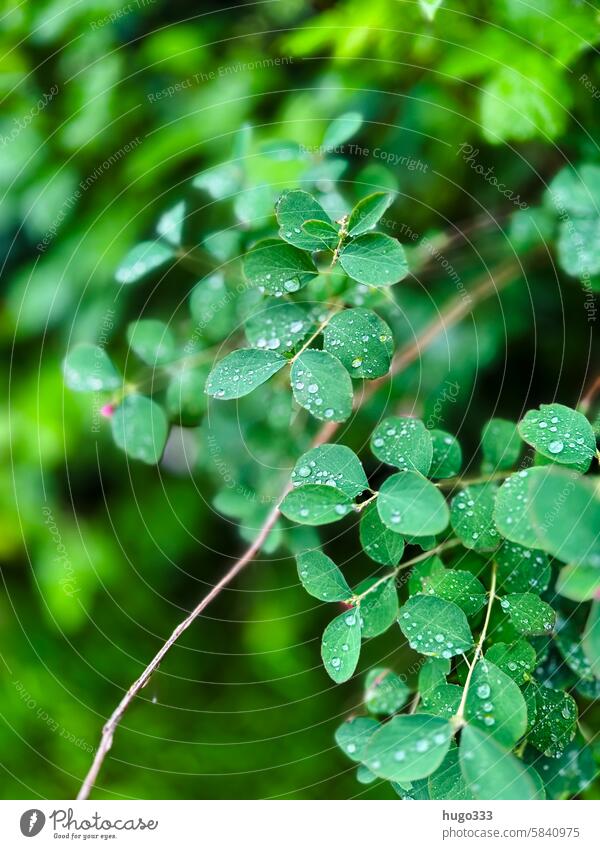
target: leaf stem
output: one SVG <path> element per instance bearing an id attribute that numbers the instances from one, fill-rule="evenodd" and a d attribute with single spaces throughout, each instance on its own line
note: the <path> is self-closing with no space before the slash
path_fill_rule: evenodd
<path id="1" fill-rule="evenodd" d="M 456 714 L 451 720 L 456 731 L 465 725 L 464 713 L 468 694 L 474 670 L 483 650 L 483 645 L 486 638 L 489 625 L 492 607 L 495 597 L 497 570 L 497 566 L 495 561 L 492 566 L 491 580 L 489 598 L 484 622 L 469 670 L 466 678 L 460 703 Z"/>

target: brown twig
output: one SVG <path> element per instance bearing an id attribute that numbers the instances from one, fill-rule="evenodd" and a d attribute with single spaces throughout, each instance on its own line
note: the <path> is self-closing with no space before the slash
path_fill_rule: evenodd
<path id="1" fill-rule="evenodd" d="M 281 496 L 277 505 L 272 509 L 254 542 L 192 611 L 176 628 L 136 681 L 131 685 L 103 727 L 101 739 L 92 764 L 78 794 L 77 799 L 87 799 L 94 785 L 105 758 L 111 747 L 115 731 L 129 705 L 147 683 L 173 645 L 205 609 L 257 555 L 279 517 L 279 504 L 290 488 L 289 483 Z M 477 304 L 499 290 L 515 276 L 516 268 L 512 263 L 498 269 L 494 274 L 488 273 L 483 281 L 472 290 L 469 295 L 455 298 L 414 340 L 395 354 L 389 374 L 369 383 L 357 403 L 362 403 L 376 392 L 387 379 L 399 373 L 419 358 L 421 352 L 443 332 L 454 325 L 473 310 Z M 318 445 L 328 442 L 335 434 L 341 423 L 326 422 L 319 431 L 313 444 Z"/>

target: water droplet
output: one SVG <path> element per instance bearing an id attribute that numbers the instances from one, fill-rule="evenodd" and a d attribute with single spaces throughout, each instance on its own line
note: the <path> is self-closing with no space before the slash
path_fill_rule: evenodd
<path id="1" fill-rule="evenodd" d="M 553 454 L 559 454 L 563 450 L 564 446 L 563 442 L 559 440 L 554 440 L 548 444 L 548 450 Z"/>

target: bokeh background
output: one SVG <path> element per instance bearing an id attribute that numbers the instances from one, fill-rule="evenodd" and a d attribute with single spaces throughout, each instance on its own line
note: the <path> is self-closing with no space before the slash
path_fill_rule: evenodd
<path id="1" fill-rule="evenodd" d="M 107 423 L 97 424 L 89 397 L 65 390 L 60 366 L 67 349 L 77 341 L 102 342 L 122 368 L 129 362 L 124 327 L 141 314 L 179 324 L 194 276 L 180 266 L 142 288 L 118 287 L 114 271 L 131 245 L 152 233 L 158 215 L 184 197 L 188 202 L 191 236 L 234 226 L 249 244 L 257 228 L 245 199 L 217 198 L 190 185 L 194 175 L 232 156 L 243 126 L 254 128 L 245 150 L 245 188 L 268 185 L 273 195 L 299 181 L 309 166 L 299 153 L 319 146 L 328 123 L 349 110 L 363 114 L 363 126 L 337 158 L 347 162 L 316 177 L 323 192 L 352 199 L 358 185 L 398 189 L 389 231 L 410 247 L 413 233 L 439 244 L 444 257 L 412 255 L 420 270 L 395 293 L 395 329 L 406 342 L 464 282 L 466 287 L 509 260 L 518 280 L 430 348 L 359 416 L 347 441 L 360 447 L 382 408 L 414 411 L 459 435 L 475 457 L 483 423 L 494 414 L 516 419 L 525 408 L 553 398 L 574 406 L 594 376 L 593 324 L 583 288 L 560 272 L 549 244 L 521 266 L 518 256 L 527 239 L 512 223 L 517 197 L 532 207 L 541 203 L 549 181 L 566 163 L 599 162 L 597 113 L 600 94 L 599 19 L 593 4 L 551 0 L 443 3 L 432 22 L 421 3 L 401 0 L 270 0 L 230 7 L 179 0 L 7 0 L 0 15 L 0 240 L 2 247 L 2 337 L 6 407 L 1 430 L 0 551 L 3 590 L 0 599 L 0 793 L 7 798 L 73 798 L 88 767 L 103 721 L 179 620 L 244 549 L 311 431 L 292 433 L 275 395 L 253 397 L 240 408 L 218 407 L 199 427 L 187 428 L 159 468 L 132 463 L 113 445 Z M 388 784 L 362 788 L 332 740 L 335 727 L 360 702 L 359 682 L 334 687 L 319 665 L 319 636 L 329 614 L 300 591 L 289 546 L 276 539 L 185 635 L 125 717 L 94 794 L 106 798 L 393 798 Z M 390 634 L 367 645 L 363 667 L 380 660 L 409 671 L 412 655 Z M 366 566 L 352 560 L 353 537 L 342 533 L 335 549 L 359 578 Z M 512 194 L 506 197 L 474 165 L 496 175 Z M 222 336 L 239 326 L 234 313 L 225 313 Z M 586 727 L 598 726 L 593 702 L 583 715 Z M 447 383 L 459 385 L 458 397 L 448 400 Z"/>

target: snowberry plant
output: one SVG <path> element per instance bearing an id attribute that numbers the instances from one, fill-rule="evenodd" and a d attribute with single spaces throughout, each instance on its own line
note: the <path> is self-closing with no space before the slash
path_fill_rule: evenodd
<path id="1" fill-rule="evenodd" d="M 65 359 L 65 380 L 72 389 L 99 392 L 116 444 L 132 458 L 156 464 L 163 454 L 170 428 L 200 425 L 210 400 L 217 416 L 228 402 L 253 394 L 259 399 L 252 411 L 275 408 L 284 397 L 288 411 L 308 415 L 302 435 L 264 418 L 269 440 L 286 437 L 288 449 L 312 440 L 292 458 L 288 480 L 268 519 L 261 512 L 263 551 L 285 545 L 295 554 L 300 585 L 312 596 L 330 606 L 332 618 L 322 634 L 321 653 L 324 671 L 337 685 L 349 681 L 361 706 L 334 732 L 342 753 L 357 765 L 358 782 L 389 781 L 402 799 L 523 799 L 562 798 L 578 794 L 593 777 L 594 765 L 583 719 L 587 704 L 600 696 L 600 496 L 596 432 L 584 413 L 554 401 L 530 410 L 517 423 L 500 417 L 482 423 L 478 469 L 464 473 L 463 447 L 455 436 L 409 415 L 387 415 L 385 395 L 375 407 L 373 428 L 361 457 L 345 443 L 354 411 L 378 398 L 376 390 L 407 361 L 405 352 L 398 353 L 389 310 L 395 288 L 410 272 L 401 242 L 383 231 L 382 219 L 394 202 L 394 191 L 364 191 L 356 202 L 347 204 L 334 183 L 344 169 L 326 157 L 307 158 L 291 145 L 280 147 L 287 155 L 298 157 L 301 187 L 282 191 L 254 183 L 237 160 L 200 175 L 194 185 L 221 203 L 233 197 L 238 226 L 207 233 L 198 249 L 185 247 L 186 205 L 180 203 L 159 219 L 158 239 L 136 246 L 116 273 L 121 285 L 132 285 L 174 263 L 213 263 L 189 293 L 190 316 L 180 339 L 169 325 L 155 318 L 135 321 L 127 330 L 128 345 L 143 364 L 142 377 L 124 379 L 103 348 L 87 344 L 73 348 Z M 353 587 L 336 561 L 334 542 L 324 551 L 316 529 L 339 522 L 349 526 L 364 577 Z M 416 659 L 409 668 L 360 668 L 362 645 L 390 631 Z M 563 208 L 571 206 L 577 189 L 559 175 L 560 202 L 514 218 L 514 242 L 531 242 L 532 219 L 551 233 Z M 361 123 L 352 114 L 331 126 L 327 138 L 334 147 Z M 225 497 L 215 502 L 244 524 L 254 507 Z M 559 236 L 559 257 L 572 257 L 563 226 Z M 344 439 L 333 441 L 341 422 L 347 422 Z"/>

